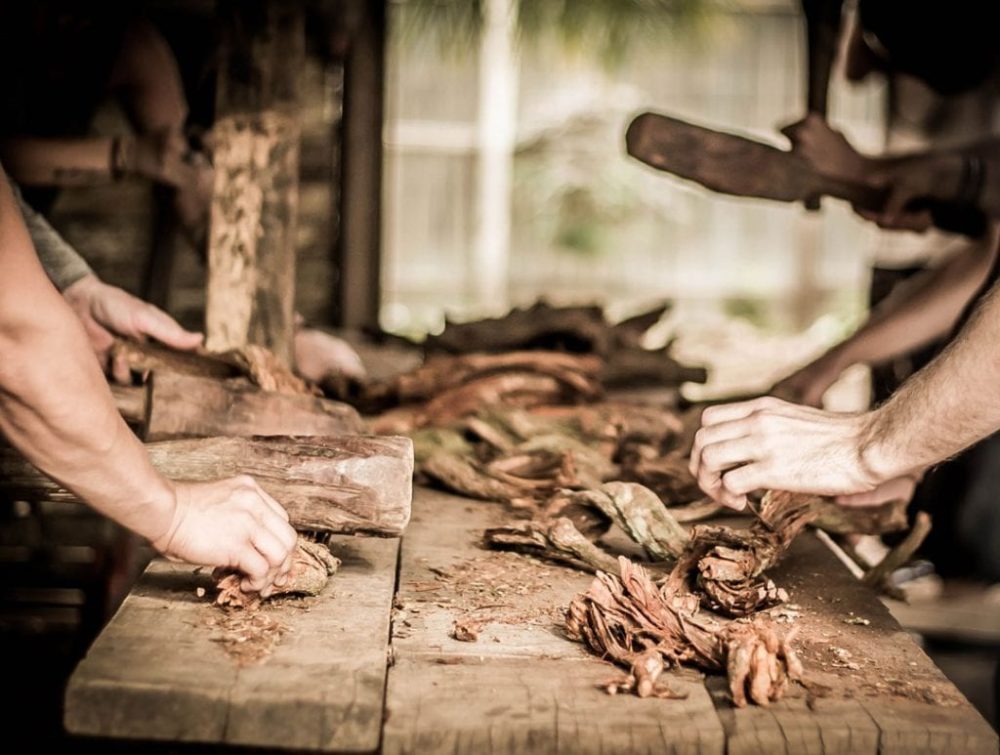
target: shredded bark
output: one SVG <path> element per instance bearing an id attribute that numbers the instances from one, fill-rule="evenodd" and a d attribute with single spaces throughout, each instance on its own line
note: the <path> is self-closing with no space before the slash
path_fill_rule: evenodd
<path id="1" fill-rule="evenodd" d="M 765 496 L 761 509 L 762 522 L 755 521 L 748 529 L 703 525 L 693 527 L 689 546 L 672 571 L 672 579 L 682 582 L 691 590 L 701 595 L 704 606 L 731 617 L 742 617 L 786 601 L 787 593 L 762 574 L 777 562 L 797 535 L 817 515 L 814 506 L 819 498 L 772 491 Z"/>
<path id="2" fill-rule="evenodd" d="M 263 390 L 292 395 L 322 395 L 321 391 L 311 386 L 304 380 L 296 375 L 269 350 L 258 345 L 247 345 L 227 355 L 244 371 L 249 379 Z"/>
<path id="3" fill-rule="evenodd" d="M 269 598 L 291 595 L 318 595 L 328 583 L 330 576 L 336 572 L 340 565 L 340 560 L 331 553 L 326 545 L 310 541 L 300 536 L 297 542 L 287 583 L 275 587 Z M 243 592 L 240 586 L 243 579 L 243 574 L 227 572 L 218 572 L 217 593 L 215 600 L 217 605 L 252 610 L 258 609 L 262 601 L 259 594 Z"/>
<path id="4" fill-rule="evenodd" d="M 632 691 L 641 696 L 658 695 L 657 680 L 663 670 L 652 656 L 657 655 L 665 669 L 688 664 L 710 672 L 726 671 L 734 704 L 743 708 L 749 700 L 763 706 L 782 698 L 790 681 L 801 679 L 802 665 L 791 643 L 795 630 L 783 635 L 770 620 L 763 616 L 722 624 L 699 613 L 699 597 L 684 591 L 683 582 L 670 578 L 657 588 L 644 568 L 623 557 L 618 560 L 619 576 L 600 571 L 588 591 L 574 598 L 567 612 L 565 626 L 569 637 L 585 644 L 592 652 L 629 670 L 629 677 L 605 687 L 609 692 Z"/>

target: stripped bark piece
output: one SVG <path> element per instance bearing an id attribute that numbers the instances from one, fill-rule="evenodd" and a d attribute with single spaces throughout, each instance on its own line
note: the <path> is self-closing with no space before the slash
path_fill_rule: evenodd
<path id="1" fill-rule="evenodd" d="M 683 524 L 692 523 L 705 520 L 724 512 L 731 512 L 731 510 L 720 504 L 715 503 L 708 499 L 704 499 L 692 503 L 681 506 L 671 507 L 669 511 L 672 517 L 679 523 Z"/>
<path id="2" fill-rule="evenodd" d="M 616 346 L 638 346 L 648 330 L 658 323 L 672 307 L 671 302 L 663 302 L 649 309 L 620 321 L 611 326 L 613 341 Z"/>
<path id="3" fill-rule="evenodd" d="M 595 541 L 608 532 L 612 523 L 611 519 L 590 501 L 591 491 L 559 490 L 544 503 L 538 517 L 541 521 L 550 521 L 562 517 L 569 519 L 580 533 L 590 540 Z"/>
<path id="4" fill-rule="evenodd" d="M 613 557 L 581 534 L 568 518 L 561 517 L 547 523 L 529 522 L 519 525 L 487 529 L 484 534 L 484 543 L 491 549 L 516 551 L 558 562 L 585 571 L 615 571 L 618 564 Z"/>
<path id="5" fill-rule="evenodd" d="M 618 525 L 655 560 L 674 560 L 685 552 L 689 537 L 687 533 L 670 514 L 658 496 L 647 488 L 634 483 L 612 482 L 602 486 L 590 500 Z"/>
<path id="6" fill-rule="evenodd" d="M 201 347 L 192 351 L 180 351 L 151 341 L 141 342 L 124 339 L 116 339 L 111 349 L 111 362 L 126 365 L 132 373 L 144 374 L 160 369 L 182 374 L 223 379 L 237 377 L 243 374 L 239 366 L 226 354 L 211 353 Z"/>
<path id="7" fill-rule="evenodd" d="M 653 491 L 668 506 L 687 504 L 693 501 L 703 500 L 704 495 L 690 471 L 687 457 L 675 452 L 664 455 L 656 454 L 654 458 L 643 458 L 636 447 L 632 446 L 621 461 L 621 479 L 640 484 Z"/>
<path id="8" fill-rule="evenodd" d="M 295 374 L 266 348 L 254 345 L 245 346 L 237 350 L 218 352 L 211 352 L 201 348 L 191 351 L 182 351 L 151 342 L 140 343 L 119 338 L 112 347 L 112 359 L 128 366 L 131 371 L 139 374 L 162 370 L 187 375 L 218 378 L 244 377 L 264 390 L 294 395 L 321 395 Z"/>
<path id="9" fill-rule="evenodd" d="M 252 382 L 264 390 L 293 395 L 321 395 L 321 391 L 311 386 L 295 374 L 274 354 L 266 348 L 256 345 L 246 345 L 228 355 L 239 365 Z"/>
<path id="10" fill-rule="evenodd" d="M 639 346 L 618 346 L 608 357 L 604 367 L 600 374 L 602 383 L 607 387 L 630 386 L 678 386 L 686 382 L 707 383 L 708 374 L 706 368 L 683 365 L 669 354 L 670 347 L 656 350 L 645 349 Z"/>
<path id="11" fill-rule="evenodd" d="M 596 655 L 610 659 L 631 671 L 630 679 L 605 685 L 607 692 L 633 691 L 637 694 L 656 694 L 656 680 L 664 668 L 685 663 L 709 672 L 726 671 L 734 704 L 743 708 L 749 699 L 762 706 L 783 697 L 790 679 L 801 676 L 801 664 L 791 645 L 793 633 L 781 636 L 773 622 L 763 618 L 719 624 L 698 615 L 698 598 L 679 590 L 679 583 L 669 580 L 658 590 L 643 567 L 619 558 L 620 577 L 602 572 L 597 575 L 587 592 L 576 597 L 568 608 L 565 627 L 570 638 L 582 642 Z"/>
<path id="12" fill-rule="evenodd" d="M 904 531 L 908 525 L 906 511 L 909 502 L 905 500 L 892 501 L 877 506 L 855 507 L 846 507 L 836 503 L 833 499 L 823 498 L 816 502 L 817 516 L 811 525 L 832 534 L 859 534 L 876 535 Z"/>
<path id="13" fill-rule="evenodd" d="M 579 353 L 604 352 L 611 333 L 600 306 L 553 307 L 542 300 L 529 308 L 513 309 L 503 316 L 462 323 L 446 322 L 442 334 L 429 336 L 423 344 L 427 352 L 467 353 L 471 351 L 503 352 L 515 349 L 547 349 L 564 350 Z"/>
<path id="14" fill-rule="evenodd" d="M 667 685 L 658 683 L 660 677 L 665 669 L 663 658 L 659 652 L 651 649 L 636 656 L 629 675 L 606 681 L 598 686 L 609 694 L 613 695 L 625 692 L 633 692 L 641 698 L 653 697 L 659 699 L 687 699 L 688 694 L 677 692 Z"/>
<path id="15" fill-rule="evenodd" d="M 748 529 L 740 530 L 728 527 L 701 525 L 693 528 L 689 547 L 674 567 L 672 579 L 701 594 L 706 607 L 728 616 L 739 617 L 776 605 L 787 600 L 787 593 L 761 574 L 777 563 L 792 541 L 816 515 L 814 504 L 818 499 L 814 497 L 772 491 L 766 495 L 761 508 L 761 516 L 768 523 L 756 522 Z"/>
<path id="16" fill-rule="evenodd" d="M 341 563 L 330 551 L 326 545 L 312 541 L 300 536 L 297 541 L 287 582 L 282 586 L 275 585 L 269 598 L 291 595 L 318 595 L 328 583 L 330 578 L 337 570 Z M 252 610 L 256 609 L 262 601 L 259 594 L 243 592 L 240 586 L 244 575 L 226 570 L 216 570 L 216 575 L 218 593 L 215 600 L 217 605 Z"/>
<path id="17" fill-rule="evenodd" d="M 460 432 L 450 428 L 425 428 L 409 434 L 413 443 L 415 464 L 418 468 L 428 459 L 437 454 L 442 453 L 473 458 L 475 454 L 475 450 L 472 444 L 467 441 Z"/>
<path id="18" fill-rule="evenodd" d="M 441 452 L 432 455 L 420 465 L 419 472 L 440 485 L 447 490 L 481 500 L 506 501 L 530 497 L 533 491 L 508 480 L 502 480 L 491 476 L 485 472 L 480 464 L 470 457 Z"/>
<path id="19" fill-rule="evenodd" d="M 425 404 L 419 415 L 420 426 L 447 424 L 476 413 L 489 406 L 528 407 L 546 404 L 575 403 L 596 397 L 600 389 L 596 383 L 581 378 L 579 382 L 572 382 L 553 375 L 524 371 L 505 371 L 474 379 L 439 393 Z"/>

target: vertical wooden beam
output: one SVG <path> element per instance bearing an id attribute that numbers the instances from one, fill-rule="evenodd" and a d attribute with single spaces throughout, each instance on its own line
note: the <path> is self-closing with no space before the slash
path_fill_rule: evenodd
<path id="1" fill-rule="evenodd" d="M 354 2 L 351 12 L 358 15 L 344 67 L 344 95 L 341 151 L 340 232 L 335 253 L 338 276 L 337 300 L 334 307 L 336 325 L 352 328 L 373 328 L 378 326 L 381 280 L 381 223 L 383 147 L 382 138 L 385 77 L 386 3 L 381 0 Z"/>
<path id="2" fill-rule="evenodd" d="M 206 319 L 207 346 L 221 351 L 249 344 L 264 345 L 286 362 L 291 364 L 294 319 L 295 245 L 300 133 L 298 80 L 304 59 L 304 18 L 301 3 L 276 0 L 221 0 L 218 5 L 222 36 L 214 134 L 215 185 L 211 211 Z"/>
<path id="3" fill-rule="evenodd" d="M 486 0 L 484 7 L 485 24 L 479 53 L 479 103 L 477 121 L 478 151 L 477 157 L 475 235 L 469 272 L 470 292 L 475 301 L 488 304 L 500 313 L 509 307 L 508 294 L 514 153 L 516 138 L 519 69 L 516 51 L 517 4 L 512 0 Z"/>

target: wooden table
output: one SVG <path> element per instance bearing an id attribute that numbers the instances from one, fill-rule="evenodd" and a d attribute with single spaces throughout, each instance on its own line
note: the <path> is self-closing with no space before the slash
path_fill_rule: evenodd
<path id="1" fill-rule="evenodd" d="M 347 752 L 422 753 L 448 752 L 923 753 L 997 753 L 997 735 L 890 616 L 874 594 L 861 586 L 811 533 L 800 537 L 773 577 L 789 590 L 808 678 L 829 691 L 810 701 L 800 688 L 771 708 L 732 708 L 723 679 L 676 671 L 670 685 L 689 694 L 686 700 L 653 700 L 607 695 L 595 685 L 620 673 L 561 636 L 560 612 L 592 577 L 515 554 L 487 552 L 480 545 L 482 531 L 505 520 L 502 507 L 417 488 L 410 527 L 402 541 L 338 537 L 332 546 L 345 563 L 322 596 L 307 611 L 288 603 L 267 611 L 292 629 L 260 665 L 237 667 L 217 641 L 218 629 L 208 624 L 219 612 L 195 591 L 210 582 L 191 568 L 155 561 L 75 672 L 67 689 L 65 722 L 70 732 L 103 737 L 218 743 Z M 451 637 L 456 619 L 480 628 L 477 641 L 464 643 Z"/>

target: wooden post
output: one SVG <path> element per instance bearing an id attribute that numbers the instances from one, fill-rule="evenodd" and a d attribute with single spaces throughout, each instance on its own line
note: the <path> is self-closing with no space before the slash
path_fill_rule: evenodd
<path id="1" fill-rule="evenodd" d="M 216 102 L 214 137 L 215 183 L 211 211 L 206 317 L 207 347 L 220 352 L 250 344 L 266 346 L 287 364 L 291 364 L 294 323 L 295 242 L 297 206 L 300 127 L 298 109 L 298 80 L 304 58 L 304 22 L 301 4 L 276 0 L 222 0 L 218 7 L 223 36 Z"/>
<path id="2" fill-rule="evenodd" d="M 479 105 L 477 122 L 478 150 L 477 158 L 475 236 L 469 273 L 470 293 L 476 302 L 487 303 L 499 312 L 508 308 L 509 255 L 512 203 L 513 158 L 516 138 L 518 76 L 516 49 L 517 6 L 513 0 L 487 0 L 484 6 L 485 26 L 479 53 Z"/>
<path id="3" fill-rule="evenodd" d="M 381 208 L 383 146 L 382 139 L 385 71 L 386 3 L 381 0 L 355 1 L 350 9 L 356 17 L 344 69 L 344 95 L 342 123 L 340 209 L 341 226 L 335 254 L 338 277 L 338 301 L 334 302 L 335 324 L 350 328 L 377 327 L 380 307 L 381 267 Z"/>

